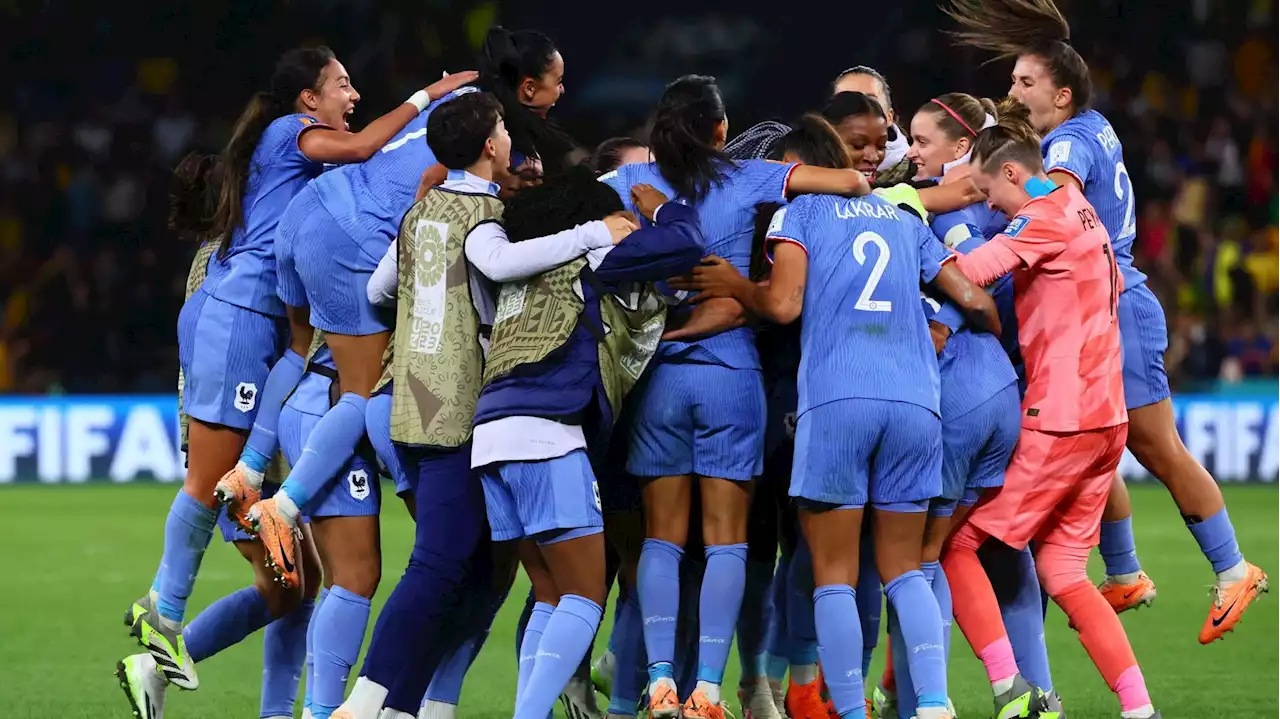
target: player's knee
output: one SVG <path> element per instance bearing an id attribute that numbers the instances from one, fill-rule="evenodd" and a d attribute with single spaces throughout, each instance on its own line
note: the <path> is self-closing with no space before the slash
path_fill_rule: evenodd
<path id="1" fill-rule="evenodd" d="M 255 574 L 254 587 L 263 598 L 270 614 L 274 618 L 279 618 L 288 614 L 298 607 L 302 599 L 303 591 L 302 587 L 285 588 L 275 581 L 274 577 Z"/>
<path id="2" fill-rule="evenodd" d="M 1036 568 L 1042 589 L 1051 597 L 1057 598 L 1081 583 L 1090 584 L 1086 569 L 1090 549 L 1068 547 L 1045 543 L 1036 553 Z"/>

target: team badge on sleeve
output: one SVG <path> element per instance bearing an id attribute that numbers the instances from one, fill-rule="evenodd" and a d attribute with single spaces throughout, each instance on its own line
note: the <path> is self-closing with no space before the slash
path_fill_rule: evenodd
<path id="1" fill-rule="evenodd" d="M 1060 140 L 1052 143 L 1049 148 L 1047 165 L 1050 167 L 1057 167 L 1066 163 L 1069 159 L 1072 144 L 1070 140 Z"/>
<path id="2" fill-rule="evenodd" d="M 1003 231 L 1003 234 L 1015 239 L 1025 227 L 1029 224 L 1030 220 L 1029 216 L 1016 216 Z"/>

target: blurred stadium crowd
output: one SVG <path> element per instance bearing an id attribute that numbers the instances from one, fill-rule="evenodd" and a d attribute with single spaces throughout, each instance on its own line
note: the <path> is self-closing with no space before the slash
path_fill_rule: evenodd
<path id="1" fill-rule="evenodd" d="M 942 23 L 932 7 L 885 10 L 881 40 L 847 58 L 849 43 L 809 42 L 807 26 L 744 9 L 731 15 L 697 12 L 698 3 L 650 3 L 654 21 L 623 28 L 606 40 L 591 29 L 600 18 L 570 13 L 566 2 L 545 18 L 528 4 L 460 3 L 441 0 L 368 4 L 352 0 L 299 0 L 275 4 L 194 4 L 161 17 L 126 18 L 118 8 L 97 3 L 72 12 L 67 2 L 54 0 L 35 8 L 0 2 L 0 42 L 9 48 L 7 101 L 0 108 L 0 393 L 171 392 L 177 375 L 176 321 L 193 247 L 178 243 L 164 228 L 170 168 L 188 150 L 216 151 L 248 96 L 281 50 L 302 42 L 325 42 L 342 57 L 363 97 L 356 119 L 374 117 L 445 69 L 460 70 L 490 23 L 539 28 L 559 40 L 568 65 L 567 96 L 554 115 L 584 145 L 640 128 L 664 81 L 689 70 L 720 75 L 737 129 L 770 115 L 784 119 L 815 103 L 824 83 L 847 65 L 873 64 L 890 79 L 900 119 L 934 94 L 954 90 L 998 96 L 1007 86 L 1007 62 L 981 67 L 937 32 Z M 1277 374 L 1277 126 L 1276 19 L 1274 1 L 1135 3 L 1121 9 L 1119 0 L 1061 2 L 1096 78 L 1098 104 L 1119 133 L 1139 203 L 1136 257 L 1166 309 L 1171 335 L 1166 363 L 1179 387 Z"/>

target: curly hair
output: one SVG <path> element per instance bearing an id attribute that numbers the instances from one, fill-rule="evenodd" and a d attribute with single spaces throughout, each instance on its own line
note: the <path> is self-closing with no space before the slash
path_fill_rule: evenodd
<path id="1" fill-rule="evenodd" d="M 568 168 L 560 174 L 550 177 L 540 185 L 524 189 L 505 204 L 503 223 L 510 241 L 516 242 L 554 234 L 594 220 L 600 220 L 609 215 L 625 209 L 617 193 L 609 186 L 599 181 L 589 168 L 576 166 Z"/>

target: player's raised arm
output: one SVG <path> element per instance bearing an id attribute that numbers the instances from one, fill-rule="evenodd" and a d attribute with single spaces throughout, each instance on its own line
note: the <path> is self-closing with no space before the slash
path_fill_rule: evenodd
<path id="1" fill-rule="evenodd" d="M 477 78 L 476 71 L 467 71 L 449 75 L 417 92 L 398 107 L 375 120 L 359 132 L 351 132 L 345 128 L 319 126 L 299 136 L 298 146 L 302 153 L 313 161 L 336 164 L 362 162 L 372 156 L 431 103 Z M 343 67 L 335 60 L 326 71 L 321 83 L 333 84 L 349 98 L 350 108 L 345 112 L 350 113 L 360 96 L 353 86 Z M 317 94 L 317 102 L 323 97 Z"/>

